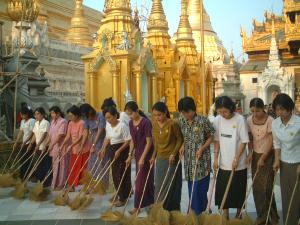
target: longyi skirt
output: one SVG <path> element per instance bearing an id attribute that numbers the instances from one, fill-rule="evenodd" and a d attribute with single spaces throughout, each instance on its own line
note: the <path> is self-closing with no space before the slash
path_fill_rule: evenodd
<path id="1" fill-rule="evenodd" d="M 233 177 L 232 182 L 230 186 L 229 192 L 225 202 L 224 208 L 222 209 L 237 208 L 241 208 L 244 202 L 246 196 L 247 182 L 247 169 L 236 171 L 235 170 Z M 231 170 L 225 170 L 219 169 L 216 185 L 215 201 L 216 205 L 220 208 L 225 192 L 229 179 L 231 172 Z"/>

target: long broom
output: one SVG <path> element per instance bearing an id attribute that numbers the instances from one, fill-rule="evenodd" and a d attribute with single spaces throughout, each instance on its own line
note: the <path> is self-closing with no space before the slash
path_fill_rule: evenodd
<path id="1" fill-rule="evenodd" d="M 234 173 L 236 171 L 232 170 L 227 184 L 223 198 L 221 204 L 220 209 L 218 214 L 214 214 L 206 215 L 205 221 L 200 219 L 201 223 L 199 224 L 204 225 L 228 225 L 228 220 L 222 215 L 222 211 L 224 207 L 225 203 L 226 202 L 230 187 L 233 179 Z M 201 216 L 200 217 L 201 219 Z"/>
<path id="2" fill-rule="evenodd" d="M 208 220 L 211 215 L 212 211 L 211 210 L 211 206 L 213 194 L 215 191 L 215 186 L 216 184 L 218 171 L 214 172 L 213 173 L 213 183 L 210 188 L 211 189 L 209 193 L 208 202 L 207 208 L 206 208 L 205 212 L 201 213 L 199 217 L 199 224 L 204 224 L 206 220 Z"/>
<path id="3" fill-rule="evenodd" d="M 87 170 L 84 174 L 84 176 L 80 179 L 79 183 L 83 185 L 85 185 L 91 181 L 89 180 L 93 180 L 92 179 L 93 174 L 92 174 L 99 159 L 99 157 L 97 157 L 96 161 L 94 163 L 92 168 L 90 169 L 92 170 Z"/>
<path id="4" fill-rule="evenodd" d="M 126 174 L 127 170 L 129 167 L 127 164 L 123 174 L 119 185 L 117 189 L 116 193 L 110 206 L 107 210 L 107 211 L 101 214 L 101 218 L 103 221 L 110 222 L 114 222 L 116 219 L 116 216 L 113 211 L 114 204 L 119 192 L 124 179 Z M 120 219 L 118 218 L 117 218 L 118 221 Z"/>
<path id="5" fill-rule="evenodd" d="M 265 225 L 268 225 L 270 215 L 273 199 L 275 189 L 276 177 L 277 174 L 274 174 L 274 176 L 273 187 L 271 196 L 268 210 L 267 217 L 265 223 Z"/>
<path id="6" fill-rule="evenodd" d="M 125 217 L 125 212 L 129 202 L 130 197 L 133 192 L 134 187 L 135 189 L 135 184 L 137 179 L 139 175 L 141 170 L 138 170 L 138 172 L 136 174 L 133 185 L 132 184 L 130 192 L 128 196 L 125 204 L 122 211 L 115 211 L 113 212 L 115 216 L 113 223 L 114 222 L 119 222 L 120 225 L 131 224 L 131 218 L 126 216 Z"/>
<path id="7" fill-rule="evenodd" d="M 24 180 L 24 181 L 16 185 L 15 189 L 12 193 L 12 196 L 18 199 L 23 199 L 25 196 L 25 194 L 28 190 L 26 186 L 27 183 L 30 178 L 34 172 L 37 168 L 38 166 L 49 152 L 49 150 L 45 150 L 47 151 L 41 153 L 33 167 L 27 176 Z"/>
<path id="8" fill-rule="evenodd" d="M 93 202 L 93 198 L 91 196 L 91 192 L 98 194 L 101 196 L 105 194 L 106 192 L 104 185 L 102 184 L 102 180 L 103 178 L 109 170 L 109 168 L 104 174 L 102 174 L 103 172 L 108 165 L 109 163 L 109 161 L 108 161 L 99 173 L 95 180 L 91 179 L 89 183 L 86 187 L 87 188 L 83 188 L 79 194 L 82 193 L 83 193 L 83 197 L 82 195 L 81 200 L 82 203 L 79 209 L 83 209 L 87 207 Z M 97 169 L 100 167 L 102 160 L 99 164 Z M 102 175 L 100 178 L 101 173 Z M 97 173 L 97 170 L 96 171 Z"/>
<path id="9" fill-rule="evenodd" d="M 14 151 L 15 153 L 15 149 L 13 149 L 8 159 L 5 164 L 3 169 L 0 175 L 0 187 L 10 187 L 15 185 L 17 181 L 16 180 L 14 177 L 14 173 L 8 171 L 7 173 L 3 173 L 5 172 L 8 165 L 11 160 L 11 156 L 12 158 Z M 15 158 L 17 158 L 19 153 L 23 147 L 23 143 L 20 150 Z M 12 165 L 9 170 L 11 170 L 13 167 L 14 163 L 12 163 Z"/>
<path id="10" fill-rule="evenodd" d="M 149 169 L 145 182 L 142 194 L 137 211 L 132 216 L 128 218 L 124 217 L 123 218 L 120 222 L 121 225 L 149 225 L 152 223 L 147 219 L 149 218 L 142 218 L 138 217 L 144 197 L 148 182 L 153 166 L 153 164 L 152 164 Z M 138 174 L 140 171 L 139 169 L 139 171 Z"/>
<path id="11" fill-rule="evenodd" d="M 38 182 L 38 183 L 32 190 L 29 195 L 29 199 L 33 201 L 43 201 L 47 200 L 47 195 L 51 193 L 50 192 L 49 189 L 45 189 L 44 187 L 44 183 L 45 183 L 52 173 L 54 169 L 53 166 L 49 171 L 47 175 L 43 180 L 42 182 Z M 68 153 L 69 152 L 64 152 L 60 157 L 58 154 L 54 161 L 57 161 L 58 159 L 58 164 Z"/>
<path id="12" fill-rule="evenodd" d="M 157 203 L 151 207 L 149 214 L 149 221 L 152 223 L 156 223 L 160 225 L 169 225 L 170 223 L 170 213 L 162 207 L 167 199 L 169 193 L 174 180 L 177 173 L 177 171 L 181 162 L 181 159 L 178 159 L 178 160 L 174 173 L 172 177 L 166 193 L 162 202 Z M 157 201 L 159 200 L 159 196 L 158 195 Z M 163 189 L 159 190 L 162 191 L 162 190 Z M 168 171 L 167 172 L 168 174 Z"/>
<path id="13" fill-rule="evenodd" d="M 89 187 L 93 180 L 91 179 L 89 183 L 86 187 L 84 186 L 76 196 L 73 201 L 73 202 L 70 203 L 71 209 L 74 210 L 75 210 L 79 208 L 84 204 L 88 205 L 87 206 L 92 203 L 93 199 L 91 198 L 89 198 L 89 199 L 84 195 L 85 196 L 81 196 L 81 194 L 88 190 Z M 92 170 L 94 169 L 95 165 L 97 165 L 98 160 L 96 160 L 93 166 Z M 100 163 L 97 168 L 98 170 L 99 165 L 100 165 L 102 161 L 101 159 Z M 87 198 L 89 201 L 90 202 L 85 202 L 87 201 Z"/>
<path id="14" fill-rule="evenodd" d="M 198 163 L 198 159 L 197 159 L 195 164 L 193 176 L 193 181 L 190 199 L 189 200 L 188 214 L 186 215 L 181 214 L 181 212 L 179 211 L 175 211 L 171 212 L 170 223 L 173 225 L 198 225 L 198 219 L 196 215 L 192 209 L 192 201 L 193 197 L 194 189 L 195 182 L 197 169 Z"/>
<path id="15" fill-rule="evenodd" d="M 247 214 L 246 207 L 245 207 L 249 196 L 253 187 L 253 185 L 257 177 L 259 170 L 257 170 L 253 178 L 252 183 L 249 188 L 247 192 L 245 200 L 241 208 L 241 212 L 239 213 L 238 218 L 236 218 L 229 220 L 228 224 L 231 225 L 253 225 L 254 223 L 254 222 L 251 217 Z M 242 217 L 244 207 L 245 209 L 245 213 Z"/>
<path id="16" fill-rule="evenodd" d="M 288 222 L 290 215 L 292 205 L 295 195 L 297 188 L 299 184 L 299 176 L 297 176 L 297 178 L 292 194 L 289 205 L 286 218 L 285 223 L 285 225 L 288 225 Z"/>
<path id="17" fill-rule="evenodd" d="M 64 186 L 62 190 L 57 196 L 54 200 L 53 203 L 56 205 L 60 206 L 64 206 L 68 204 L 69 198 L 68 194 L 69 192 L 69 188 L 67 188 L 67 185 L 69 181 L 71 175 L 79 158 L 81 154 L 81 151 L 77 156 L 75 160 L 73 165 L 70 170 L 67 178 L 65 182 Z"/>

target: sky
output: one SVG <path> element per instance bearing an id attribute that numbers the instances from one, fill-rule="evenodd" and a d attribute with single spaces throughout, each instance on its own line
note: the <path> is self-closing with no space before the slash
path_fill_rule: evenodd
<path id="1" fill-rule="evenodd" d="M 241 37 L 240 36 L 240 26 L 244 27 L 249 35 L 251 34 L 253 17 L 259 21 L 263 21 L 265 10 L 273 11 L 276 14 L 281 14 L 283 9 L 283 0 L 204 0 L 204 5 L 210 17 L 213 28 L 218 35 L 226 49 L 230 52 L 232 50 L 237 60 L 240 61 L 247 56 L 243 54 Z M 178 26 L 180 13 L 180 0 L 163 0 L 163 4 L 169 25 L 169 33 L 172 37 L 176 31 Z M 132 7 L 138 6 L 138 9 L 140 9 L 146 14 L 145 8 L 151 10 L 151 0 L 131 0 Z M 104 0 L 84 0 L 84 4 L 88 6 L 101 11 L 103 10 Z"/>

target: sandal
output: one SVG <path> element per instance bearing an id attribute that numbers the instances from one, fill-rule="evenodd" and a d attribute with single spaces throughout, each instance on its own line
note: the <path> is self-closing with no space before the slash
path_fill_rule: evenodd
<path id="1" fill-rule="evenodd" d="M 121 207 L 125 205 L 125 202 L 123 202 L 119 200 L 113 204 L 115 205 L 113 206 L 117 207 Z"/>

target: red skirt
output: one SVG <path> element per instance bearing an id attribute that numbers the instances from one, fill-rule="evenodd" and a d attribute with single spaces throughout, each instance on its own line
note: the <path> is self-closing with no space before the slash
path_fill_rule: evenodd
<path id="1" fill-rule="evenodd" d="M 72 153 L 69 166 L 69 170 L 68 174 L 70 174 L 70 179 L 69 177 L 68 183 L 70 187 L 73 186 L 73 187 L 78 186 L 80 180 L 84 175 L 84 173 L 87 167 L 87 163 L 84 163 L 88 160 L 89 156 L 89 152 L 85 152 L 87 153 L 82 153 L 81 155 L 75 154 Z M 76 163 L 73 169 L 72 168 L 74 164 L 75 162 L 76 161 Z M 79 157 L 77 161 L 75 160 L 78 158 L 76 157 Z M 81 168 L 84 167 L 83 169 Z M 71 172 L 71 168 L 72 170 Z"/>

